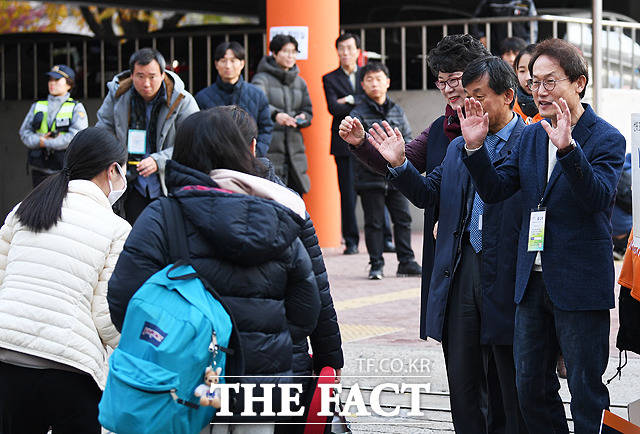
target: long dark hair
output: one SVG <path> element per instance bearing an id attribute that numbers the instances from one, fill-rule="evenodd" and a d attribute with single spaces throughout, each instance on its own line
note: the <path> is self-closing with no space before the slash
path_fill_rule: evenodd
<path id="1" fill-rule="evenodd" d="M 72 140 L 65 153 L 63 168 L 59 173 L 50 176 L 37 186 L 21 203 L 16 212 L 20 222 L 32 231 L 37 232 L 48 230 L 56 224 L 61 218 L 63 201 L 68 191 L 68 182 L 75 179 L 90 180 L 110 166 L 114 162 L 122 163 L 126 161 L 127 155 L 126 149 L 119 143 L 114 136 L 104 129 L 90 127 L 77 133 Z"/>
<path id="2" fill-rule="evenodd" d="M 228 112 L 231 116 L 236 126 L 248 145 L 255 139 L 257 140 L 258 132 L 257 124 L 251 115 L 241 107 L 236 105 L 231 105 L 227 106 L 219 106 L 221 110 Z"/>
<path id="3" fill-rule="evenodd" d="M 172 160 L 206 174 L 215 169 L 229 169 L 249 174 L 256 175 L 256 161 L 249 151 L 249 145 L 236 125 L 228 109 L 220 107 L 215 107 L 210 109 L 194 113 L 188 117 L 181 123 L 176 132 Z"/>

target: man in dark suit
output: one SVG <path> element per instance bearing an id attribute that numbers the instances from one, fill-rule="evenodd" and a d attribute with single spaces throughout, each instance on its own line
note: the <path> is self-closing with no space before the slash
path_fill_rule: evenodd
<path id="1" fill-rule="evenodd" d="M 355 211 L 357 195 L 354 186 L 354 160 L 347 143 L 342 140 L 338 133 L 339 125 L 343 118 L 349 114 L 363 94 L 357 63 L 360 52 L 360 39 L 356 34 L 344 33 L 336 39 L 336 48 L 339 56 L 340 66 L 335 70 L 323 76 L 323 83 L 329 111 L 333 115 L 332 127 L 331 148 L 330 153 L 335 157 L 341 199 L 342 233 L 346 246 L 344 254 L 358 254 L 359 233 Z M 395 248 L 391 240 L 391 235 L 388 212 L 385 218 L 385 252 L 394 252 Z"/>
<path id="2" fill-rule="evenodd" d="M 465 146 L 459 152 L 482 199 L 487 203 L 502 201 L 521 190 L 523 216 L 518 247 L 515 299 L 517 304 L 514 337 L 514 353 L 518 394 L 524 419 L 530 433 L 568 431 L 561 402 L 556 392 L 554 400 L 544 396 L 545 384 L 554 370 L 559 346 L 566 362 L 569 389 L 572 397 L 571 410 L 576 433 L 598 433 L 602 410 L 609 407 L 609 393 L 602 380 L 608 361 L 609 347 L 609 309 L 614 307 L 614 274 L 610 220 L 614 198 L 625 155 L 625 139 L 615 128 L 597 116 L 590 106 L 581 102 L 588 79 L 587 64 L 577 48 L 563 40 L 549 39 L 537 45 L 529 66 L 532 77 L 529 84 L 541 115 L 548 119 L 524 129 L 519 143 L 505 162 L 496 168 L 492 163 L 483 141 L 489 123 L 480 103 L 473 99 L 465 101 L 465 116 L 459 111 Z"/>
<path id="3" fill-rule="evenodd" d="M 344 33 L 337 38 L 336 45 L 341 65 L 335 70 L 323 76 L 323 83 L 329 111 L 333 115 L 331 145 L 330 153 L 334 156 L 337 168 L 338 180 L 341 198 L 342 233 L 346 246 L 344 254 L 353 254 L 358 253 L 359 234 L 355 212 L 356 200 L 356 194 L 354 186 L 354 161 L 348 148 L 348 144 L 339 137 L 338 128 L 342 119 L 350 113 L 356 103 L 356 97 L 362 96 L 362 90 L 358 74 L 357 60 L 360 53 L 360 38 L 356 35 L 349 33 Z"/>
<path id="4" fill-rule="evenodd" d="M 386 131 L 375 125 L 369 140 L 387 161 L 393 184 L 418 208 L 439 207 L 439 223 L 427 310 L 427 334 L 442 343 L 445 357 L 453 421 L 456 432 L 467 433 L 505 432 L 510 433 L 526 433 L 519 409 L 515 384 L 515 369 L 513 360 L 514 286 L 516 267 L 515 255 L 520 228 L 521 206 L 519 194 L 499 204 L 485 206 L 475 192 L 469 175 L 460 157 L 459 149 L 464 147 L 462 136 L 453 140 L 441 165 L 423 178 L 406 157 L 404 141 L 398 130 L 394 132 L 387 123 L 383 123 Z M 462 76 L 462 83 L 467 93 L 482 98 L 489 115 L 489 126 L 483 141 L 492 147 L 494 164 L 499 164 L 507 158 L 515 147 L 524 128 L 523 120 L 512 111 L 517 80 L 512 67 L 497 57 L 484 57 L 469 63 Z M 497 382 L 490 378 L 488 384 L 488 402 L 483 396 L 486 372 L 497 372 Z M 492 427 L 482 412 L 488 406 Z M 500 418 L 504 426 L 497 426 Z"/>

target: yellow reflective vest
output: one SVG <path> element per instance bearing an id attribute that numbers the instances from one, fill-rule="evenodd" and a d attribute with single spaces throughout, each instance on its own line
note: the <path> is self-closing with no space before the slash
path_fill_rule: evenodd
<path id="1" fill-rule="evenodd" d="M 37 101 L 34 110 L 34 115 L 41 111 L 44 114 L 40 125 L 36 132 L 40 134 L 45 134 L 49 132 L 58 132 L 59 134 L 63 134 L 67 132 L 72 120 L 74 108 L 76 104 L 75 100 L 70 98 L 62 104 L 50 129 L 48 123 L 48 100 Z"/>

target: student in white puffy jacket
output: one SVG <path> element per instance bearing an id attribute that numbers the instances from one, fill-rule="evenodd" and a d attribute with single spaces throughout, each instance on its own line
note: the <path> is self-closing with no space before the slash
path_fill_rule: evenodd
<path id="1" fill-rule="evenodd" d="M 55 433 L 101 433 L 98 418 L 98 405 L 107 375 L 107 347 L 116 347 L 120 335 L 112 324 L 106 299 L 107 284 L 131 227 L 127 222 L 113 213 L 112 205 L 126 189 L 126 179 L 123 169 L 127 156 L 126 149 L 107 131 L 95 128 L 88 128 L 78 133 L 71 142 L 64 158 L 64 169 L 42 182 L 8 215 L 0 231 L 0 433 L 45 433 L 51 425 Z"/>

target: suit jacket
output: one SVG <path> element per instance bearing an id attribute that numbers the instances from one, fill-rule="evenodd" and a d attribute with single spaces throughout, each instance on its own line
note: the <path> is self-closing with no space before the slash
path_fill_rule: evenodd
<path id="1" fill-rule="evenodd" d="M 442 164 L 424 178 L 409 162 L 406 170 L 393 179 L 392 183 L 415 205 L 420 208 L 439 207 L 439 222 L 434 261 L 429 288 L 429 295 L 426 305 L 421 306 L 421 317 L 426 317 L 426 331 L 429 336 L 441 342 L 449 292 L 460 261 L 462 236 L 468 225 L 475 192 L 470 176 L 461 159 L 461 152 L 465 143 L 461 136 L 451 141 Z M 483 242 L 481 274 L 482 295 L 481 310 L 481 344 L 511 345 L 513 341 L 513 332 L 515 312 L 514 293 L 516 270 L 516 257 L 522 208 L 520 195 L 516 194 L 507 200 L 494 204 L 485 204 L 483 215 Z M 525 125 L 519 116 L 509 138 L 496 157 L 494 164 L 499 164 L 507 159 L 516 148 Z"/>
<path id="2" fill-rule="evenodd" d="M 332 128 L 331 148 L 330 152 L 332 155 L 345 157 L 349 155 L 349 146 L 345 141 L 341 139 L 338 132 L 341 121 L 350 113 L 354 106 L 350 104 L 341 104 L 336 101 L 340 98 L 349 95 L 353 95 L 357 105 L 359 97 L 363 94 L 360 81 L 360 67 L 356 72 L 356 84 L 354 92 L 348 77 L 344 72 L 340 66 L 337 69 L 327 74 L 322 77 L 325 94 L 329 111 L 333 115 Z"/>
<path id="3" fill-rule="evenodd" d="M 618 130 L 596 115 L 589 105 L 583 104 L 585 111 L 573 129 L 572 136 L 577 143 L 576 148 L 558 160 L 547 183 L 548 149 L 548 136 L 539 122 L 526 127 L 519 143 L 505 163 L 496 168 L 490 164 L 488 155 L 484 147 L 467 157 L 465 149 L 461 149 L 462 158 L 470 173 L 481 197 L 488 203 L 500 201 L 521 190 L 523 211 L 518 251 L 515 302 L 519 303 L 523 299 L 537 252 L 527 252 L 530 214 L 531 208 L 546 207 L 546 222 L 544 232 L 544 250 L 541 254 L 543 278 L 551 300 L 557 308 L 568 311 L 609 309 L 614 307 L 614 272 L 610 220 L 617 184 L 621 174 L 625 155 L 625 140 Z"/>

